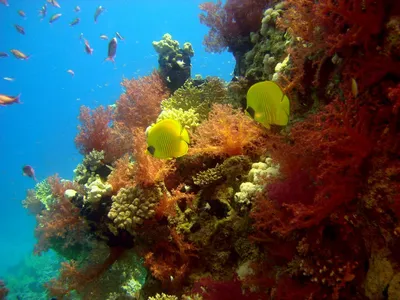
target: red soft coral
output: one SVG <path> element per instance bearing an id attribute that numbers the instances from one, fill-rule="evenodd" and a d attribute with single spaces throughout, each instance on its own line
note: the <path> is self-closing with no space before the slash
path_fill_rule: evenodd
<path id="1" fill-rule="evenodd" d="M 260 28 L 263 11 L 267 6 L 269 1 L 263 0 L 228 0 L 223 7 L 222 2 L 218 0 L 217 3 L 207 2 L 200 5 L 200 9 L 204 12 L 200 14 L 200 22 L 210 27 L 210 31 L 205 37 L 203 42 L 208 52 L 223 52 L 227 47 L 230 52 L 236 52 L 242 38 L 249 39 L 251 32 L 255 32 Z"/>
<path id="2" fill-rule="evenodd" d="M 153 71 L 150 75 L 135 79 L 128 80 L 126 79 L 122 82 L 122 86 L 126 89 L 117 102 L 117 107 L 115 119 L 123 124 L 130 129 L 137 127 L 141 127 L 145 128 L 155 122 L 161 110 L 161 101 L 169 96 L 168 91 L 161 77 L 157 71 Z"/>
<path id="3" fill-rule="evenodd" d="M 111 136 L 111 130 L 110 125 L 113 119 L 113 113 L 110 107 L 105 108 L 101 106 L 93 110 L 85 106 L 81 106 L 80 112 L 79 119 L 82 125 L 78 126 L 78 134 L 75 139 L 75 143 L 78 149 L 81 154 L 88 154 L 93 150 L 102 151 L 102 150 L 106 151 L 108 146 L 107 142 L 108 142 Z"/>

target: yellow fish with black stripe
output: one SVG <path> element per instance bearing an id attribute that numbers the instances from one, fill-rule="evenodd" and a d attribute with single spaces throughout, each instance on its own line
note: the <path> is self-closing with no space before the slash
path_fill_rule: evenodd
<path id="1" fill-rule="evenodd" d="M 287 125 L 289 119 L 290 105 L 288 97 L 284 93 L 280 86 L 276 83 L 271 81 L 262 81 L 251 86 L 247 93 L 247 102 L 246 113 L 255 120 L 263 125 L 268 129 L 269 129 L 271 125 L 276 125 L 283 126 Z"/>
<path id="2" fill-rule="evenodd" d="M 184 155 L 188 152 L 188 145 L 190 142 L 188 131 L 177 121 L 172 119 L 165 119 L 147 128 L 146 132 L 147 150 L 148 153 L 157 158 L 164 159 L 180 157 Z"/>

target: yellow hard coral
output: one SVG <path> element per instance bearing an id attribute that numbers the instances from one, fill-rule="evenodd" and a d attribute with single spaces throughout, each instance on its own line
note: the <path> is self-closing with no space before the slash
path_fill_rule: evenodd
<path id="1" fill-rule="evenodd" d="M 157 122 L 167 119 L 171 119 L 179 122 L 183 127 L 188 128 L 196 128 L 199 124 L 200 116 L 195 110 L 191 108 L 187 110 L 183 110 L 182 108 L 170 108 L 172 109 L 163 110 L 159 116 L 157 120 Z"/>
<path id="2" fill-rule="evenodd" d="M 161 197 L 164 189 L 159 185 L 147 188 L 142 188 L 138 186 L 134 187 L 120 189 L 118 194 L 112 197 L 112 206 L 107 216 L 112 220 L 118 228 L 125 229 L 130 232 L 133 233 L 137 226 L 141 225 L 144 220 L 152 218 L 155 214 L 155 208 Z"/>

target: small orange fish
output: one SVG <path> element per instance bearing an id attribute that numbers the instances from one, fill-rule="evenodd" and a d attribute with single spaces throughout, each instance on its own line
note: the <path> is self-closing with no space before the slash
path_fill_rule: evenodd
<path id="1" fill-rule="evenodd" d="M 14 25 L 17 31 L 22 34 L 25 35 L 25 31 L 23 27 L 19 25 L 16 24 Z"/>
<path id="2" fill-rule="evenodd" d="M 48 0 L 46 1 L 55 7 L 60 8 L 61 8 L 61 7 L 57 1 L 55 0 Z"/>
<path id="3" fill-rule="evenodd" d="M 11 96 L 0 94 L 0 106 L 10 105 L 16 103 L 18 104 L 21 103 L 20 100 L 20 94 L 17 96 Z"/>
<path id="4" fill-rule="evenodd" d="M 18 50 L 14 49 L 10 50 L 10 52 L 18 59 L 25 60 L 29 59 L 30 56 L 25 55 L 25 54 Z"/>
<path id="5" fill-rule="evenodd" d="M 26 17 L 26 13 L 22 10 L 18 10 L 18 14 L 22 17 L 25 18 Z"/>
<path id="6" fill-rule="evenodd" d="M 91 55 L 93 52 L 93 48 L 91 48 L 89 42 L 85 39 L 84 38 L 85 47 L 85 51 L 86 53 Z"/>
<path id="7" fill-rule="evenodd" d="M 358 95 L 358 85 L 355 79 L 353 78 L 351 78 L 351 89 L 353 97 L 355 97 L 355 99 Z"/>

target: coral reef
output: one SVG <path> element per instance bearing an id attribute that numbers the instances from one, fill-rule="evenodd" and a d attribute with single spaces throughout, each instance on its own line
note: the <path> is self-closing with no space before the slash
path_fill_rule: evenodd
<path id="1" fill-rule="evenodd" d="M 217 78 L 189 79 L 168 90 L 163 76 L 156 72 L 142 78 L 122 81 L 125 91 L 118 100 L 116 110 L 81 108 L 81 124 L 76 144 L 85 157 L 73 183 L 54 175 L 29 195 L 24 205 L 37 215 L 37 253 L 52 249 L 67 259 L 61 266 L 60 274 L 46 285 L 50 296 L 90 299 L 233 299 L 332 299 L 399 299 L 400 259 L 397 249 L 400 244 L 400 130 L 399 1 L 341 0 L 336 1 L 290 0 L 285 1 L 229 0 L 202 4 L 201 21 L 212 29 L 204 41 L 210 51 L 229 49 L 236 58 L 235 78 L 228 85 Z M 265 129 L 243 112 L 247 90 L 254 82 L 267 79 L 277 81 L 291 101 L 291 117 L 286 127 Z M 165 118 L 176 119 L 189 129 L 191 143 L 187 154 L 175 159 L 161 160 L 147 154 L 146 127 Z M 179 44 L 167 35 L 163 40 L 153 44 L 160 55 L 160 66 L 179 67 L 180 53 L 191 49 L 179 49 Z M 35 209 L 48 196 L 50 203 L 43 209 Z"/>
<path id="2" fill-rule="evenodd" d="M 160 74 L 163 78 L 167 86 L 172 93 L 183 85 L 191 76 L 191 59 L 194 55 L 194 51 L 191 44 L 188 42 L 184 43 L 183 48 L 181 49 L 178 41 L 172 39 L 170 34 L 166 33 L 163 36 L 162 40 L 153 42 L 153 47 L 159 55 L 158 59 Z"/>

